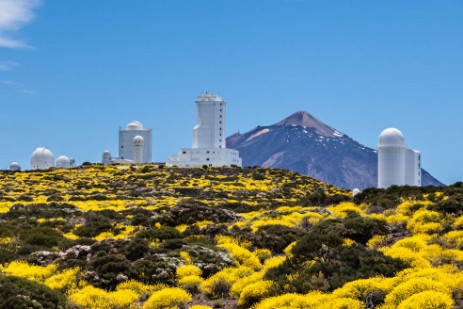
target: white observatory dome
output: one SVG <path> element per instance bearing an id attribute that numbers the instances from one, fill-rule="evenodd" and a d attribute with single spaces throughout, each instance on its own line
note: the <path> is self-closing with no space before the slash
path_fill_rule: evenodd
<path id="1" fill-rule="evenodd" d="M 352 191 L 352 197 L 354 197 L 358 194 L 361 193 L 361 190 L 357 188 L 354 188 Z"/>
<path id="2" fill-rule="evenodd" d="M 52 152 L 48 149 L 43 147 L 39 147 L 32 153 L 31 160 L 31 168 L 32 170 L 41 169 L 47 169 L 54 166 L 54 156 Z"/>
<path id="3" fill-rule="evenodd" d="M 10 170 L 13 171 L 19 171 L 21 168 L 19 163 L 17 162 L 12 162 L 10 165 Z"/>
<path id="4" fill-rule="evenodd" d="M 65 168 L 69 168 L 71 165 L 71 159 L 66 156 L 63 155 L 58 157 L 56 163 L 56 167 Z"/>
<path id="5" fill-rule="evenodd" d="M 405 141 L 403 133 L 399 130 L 395 128 L 388 128 L 383 131 L 380 135 L 379 140 L 379 147 L 405 147 Z"/>
<path id="6" fill-rule="evenodd" d="M 207 92 L 205 92 L 205 93 L 201 95 L 197 98 L 197 102 L 222 102 L 223 100 L 222 98 L 217 95 Z"/>
<path id="7" fill-rule="evenodd" d="M 137 146 L 138 145 L 142 146 L 143 144 L 144 146 L 144 138 L 142 136 L 138 135 L 134 137 L 133 140 L 133 145 Z"/>
<path id="8" fill-rule="evenodd" d="M 144 128 L 142 124 L 138 121 L 134 121 L 130 122 L 127 126 L 127 130 L 143 130 Z"/>

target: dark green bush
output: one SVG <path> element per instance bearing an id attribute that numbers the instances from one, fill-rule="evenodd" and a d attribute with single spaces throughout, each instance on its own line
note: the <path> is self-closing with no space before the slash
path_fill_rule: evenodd
<path id="1" fill-rule="evenodd" d="M 52 290 L 43 285 L 18 277 L 0 275 L 0 308 L 16 308 L 20 309 L 39 308 L 65 308 L 66 304 L 66 299 L 64 295 L 58 292 Z"/>

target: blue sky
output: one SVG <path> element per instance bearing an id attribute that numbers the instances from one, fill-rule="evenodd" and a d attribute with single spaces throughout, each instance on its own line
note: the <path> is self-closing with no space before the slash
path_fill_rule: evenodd
<path id="1" fill-rule="evenodd" d="M 423 152 L 423 166 L 441 181 L 451 183 L 463 179 L 463 1 L 459 0 L 317 0 L 68 0 L 0 0 L 0 122 L 1 138 L 0 167 L 5 168 L 15 159 L 28 169 L 30 155 L 37 146 L 49 147 L 57 156 L 63 154 L 77 158 L 77 162 L 100 161 L 102 150 L 109 149 L 116 155 L 118 128 L 135 119 L 154 130 L 154 160 L 164 161 L 181 147 L 189 147 L 195 119 L 194 99 L 203 91 L 217 92 L 228 101 L 228 134 L 252 129 L 257 125 L 270 125 L 299 110 L 306 110 L 321 120 L 370 147 L 376 147 L 379 133 L 387 127 L 398 127 L 405 135 L 407 144 Z"/>

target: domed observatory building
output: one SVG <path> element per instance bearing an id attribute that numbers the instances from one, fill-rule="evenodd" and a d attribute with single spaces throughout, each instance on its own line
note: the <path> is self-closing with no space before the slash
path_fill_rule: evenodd
<path id="1" fill-rule="evenodd" d="M 134 156 L 133 163 L 137 164 L 141 164 L 145 161 L 143 160 L 144 144 L 144 140 L 142 136 L 138 135 L 136 136 L 135 136 L 132 142 L 133 143 L 134 151 Z"/>
<path id="2" fill-rule="evenodd" d="M 31 170 L 43 170 L 48 169 L 52 167 L 54 167 L 54 156 L 52 152 L 48 149 L 43 147 L 39 147 L 32 153 L 31 160 Z"/>
<path id="3" fill-rule="evenodd" d="M 242 160 L 239 156 L 239 151 L 226 148 L 226 103 L 221 97 L 207 92 L 197 98 L 196 103 L 197 124 L 193 129 L 193 139 L 192 148 L 184 148 L 180 149 L 179 154 L 171 157 L 167 160 L 167 166 L 199 167 L 204 165 L 211 166 L 226 166 L 233 165 L 242 166 Z"/>
<path id="4" fill-rule="evenodd" d="M 400 130 L 393 128 L 388 128 L 382 132 L 379 138 L 378 153 L 378 188 L 387 188 L 393 185 L 400 185 L 421 186 L 421 153 L 417 150 L 406 148 L 404 136 Z"/>
<path id="5" fill-rule="evenodd" d="M 20 171 L 21 169 L 21 167 L 19 163 L 17 162 L 12 162 L 9 167 L 10 167 L 10 171 Z"/>
<path id="6" fill-rule="evenodd" d="M 140 136 L 144 139 L 143 156 L 143 163 L 152 162 L 152 130 L 144 128 L 142 124 L 138 121 L 133 121 L 128 124 L 125 129 L 119 129 L 119 160 L 123 160 L 134 161 L 135 147 L 133 141 L 136 136 Z"/>
<path id="7" fill-rule="evenodd" d="M 57 168 L 61 168 L 66 169 L 71 167 L 72 166 L 71 161 L 71 159 L 66 156 L 62 155 L 57 158 L 56 165 Z"/>

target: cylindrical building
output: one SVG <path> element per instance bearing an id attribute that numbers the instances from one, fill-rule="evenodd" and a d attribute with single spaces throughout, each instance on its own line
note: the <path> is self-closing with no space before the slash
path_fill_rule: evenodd
<path id="1" fill-rule="evenodd" d="M 109 150 L 105 150 L 103 153 L 102 158 L 102 163 L 103 165 L 107 165 L 110 164 L 112 157 L 111 152 Z"/>
<path id="2" fill-rule="evenodd" d="M 142 136 L 138 135 L 133 138 L 133 145 L 134 151 L 133 162 L 136 164 L 141 164 L 145 161 L 143 160 L 144 146 L 144 140 Z"/>
<path id="3" fill-rule="evenodd" d="M 405 185 L 405 175 L 406 151 L 404 137 L 400 130 L 393 128 L 388 128 L 382 132 L 379 138 L 378 153 L 378 188 L 387 188 L 393 185 Z"/>
<path id="4" fill-rule="evenodd" d="M 207 92 L 197 98 L 196 103 L 197 124 L 193 129 L 193 143 L 192 148 L 226 148 L 226 139 L 225 141 L 226 134 L 225 130 L 226 126 L 226 102 L 219 96 Z"/>

